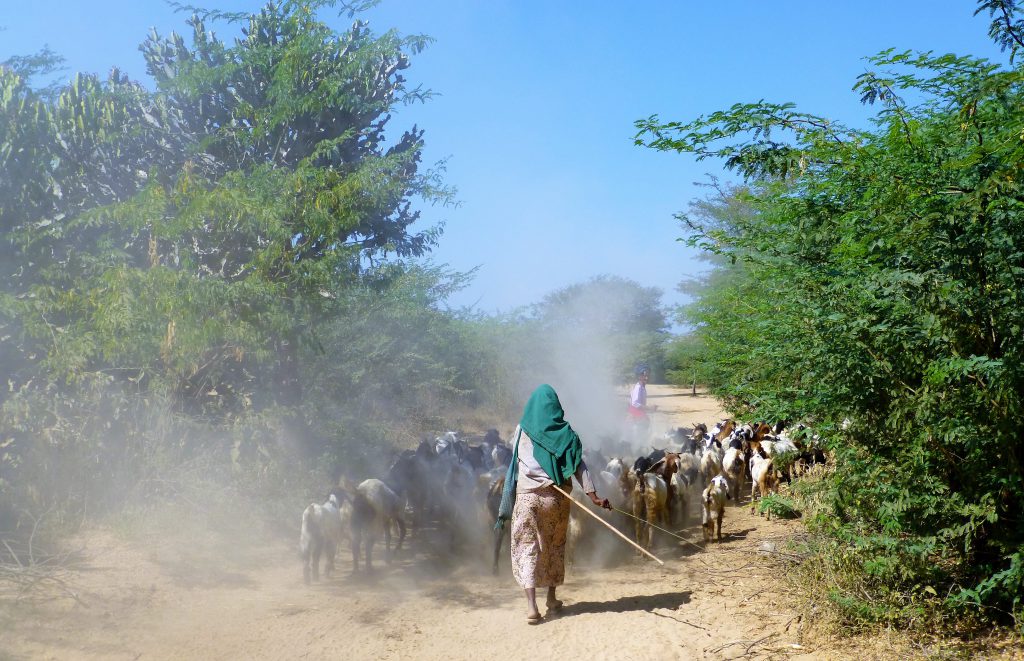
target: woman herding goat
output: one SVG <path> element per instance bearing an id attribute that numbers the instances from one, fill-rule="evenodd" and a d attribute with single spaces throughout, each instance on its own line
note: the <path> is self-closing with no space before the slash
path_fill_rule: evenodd
<path id="1" fill-rule="evenodd" d="M 564 412 L 554 388 L 546 384 L 540 386 L 531 394 L 513 438 L 513 458 L 508 468 L 496 526 L 498 530 L 511 518 L 511 560 L 514 578 L 524 588 L 528 604 L 527 623 L 536 624 L 542 620 L 536 601 L 536 588 L 548 587 L 546 605 L 549 610 L 558 610 L 563 604 L 556 597 L 556 586 L 563 584 L 565 571 L 565 551 L 570 505 L 569 498 L 558 491 L 557 486 L 567 493 L 571 490 L 571 478 L 575 475 L 594 505 L 610 509 L 610 501 L 599 499 L 582 456 L 583 450 L 580 438 L 564 418 Z"/>

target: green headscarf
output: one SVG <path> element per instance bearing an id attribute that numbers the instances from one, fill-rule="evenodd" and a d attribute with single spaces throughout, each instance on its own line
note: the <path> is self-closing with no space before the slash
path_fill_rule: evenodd
<path id="1" fill-rule="evenodd" d="M 534 457 L 546 474 L 558 485 L 562 485 L 574 475 L 582 459 L 582 444 L 577 434 L 564 419 L 564 411 L 554 390 L 550 385 L 543 384 L 532 393 L 525 407 L 519 426 L 532 440 Z M 512 439 L 513 457 L 507 469 L 495 529 L 500 531 L 512 515 L 518 472 L 518 448 L 519 434 Z"/>
<path id="2" fill-rule="evenodd" d="M 550 385 L 543 384 L 533 392 L 527 402 L 519 425 L 533 442 L 534 457 L 545 472 L 557 485 L 563 484 L 573 476 L 581 462 L 583 449 L 578 435 L 564 419 L 564 411 L 555 391 Z"/>

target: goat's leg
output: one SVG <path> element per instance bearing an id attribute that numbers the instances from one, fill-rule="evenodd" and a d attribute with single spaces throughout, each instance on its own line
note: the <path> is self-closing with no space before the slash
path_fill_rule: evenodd
<path id="1" fill-rule="evenodd" d="M 644 547 L 649 550 L 652 548 L 654 532 L 653 524 L 654 526 L 658 520 L 657 513 L 654 508 L 649 506 L 647 509 L 647 515 L 646 519 L 647 523 L 645 531 L 645 538 Z"/>
<path id="2" fill-rule="evenodd" d="M 319 541 L 314 543 L 312 554 L 312 577 L 314 581 L 319 581 L 319 562 L 323 544 Z"/>
<path id="3" fill-rule="evenodd" d="M 353 568 L 353 572 L 358 572 L 360 547 L 362 540 L 362 534 L 361 529 L 357 527 L 353 527 L 352 534 L 352 548 Z"/>
<path id="4" fill-rule="evenodd" d="M 645 506 L 642 494 L 634 492 L 633 499 L 633 514 L 635 521 L 635 537 L 638 544 L 643 545 L 645 530 Z M 637 554 L 643 555 L 638 549 Z"/>
<path id="5" fill-rule="evenodd" d="M 330 577 L 335 568 L 335 561 L 337 546 L 334 541 L 327 541 L 325 544 L 325 552 L 326 556 L 325 565 L 325 576 Z"/>
<path id="6" fill-rule="evenodd" d="M 396 551 L 400 551 L 404 540 L 406 535 L 406 525 L 404 521 L 402 516 L 398 516 L 400 517 L 396 517 L 396 522 L 398 526 L 399 530 L 399 539 L 397 544 Z"/>
<path id="7" fill-rule="evenodd" d="M 311 582 L 311 554 L 309 548 L 303 550 L 303 578 L 305 583 L 308 584 Z"/>
<path id="8" fill-rule="evenodd" d="M 720 544 L 722 539 L 721 529 L 724 511 L 720 509 L 717 514 L 717 540 Z"/>
<path id="9" fill-rule="evenodd" d="M 493 553 L 493 562 L 492 573 L 496 576 L 499 572 L 499 558 L 505 532 L 504 525 L 501 529 L 494 532 Z"/>

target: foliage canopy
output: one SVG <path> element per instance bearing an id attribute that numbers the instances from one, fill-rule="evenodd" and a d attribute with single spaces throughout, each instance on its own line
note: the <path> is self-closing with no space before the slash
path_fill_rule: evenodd
<path id="1" fill-rule="evenodd" d="M 6 368 L 0 462 L 1 528 L 19 517 L 15 509 L 39 511 L 88 490 L 91 477 L 108 484 L 139 477 L 138 467 L 158 454 L 178 459 L 216 448 L 231 434 L 235 461 L 266 454 L 286 436 L 290 447 L 336 454 L 343 439 L 358 435 L 380 441 L 399 414 L 391 408 L 372 433 L 351 413 L 376 395 L 366 376 L 373 361 L 394 360 L 397 383 L 414 371 L 415 390 L 390 403 L 411 406 L 429 389 L 433 399 L 458 395 L 459 368 L 445 366 L 458 341 L 428 333 L 414 340 L 388 320 L 425 319 L 439 331 L 454 322 L 440 314 L 441 301 L 464 277 L 419 262 L 437 242 L 441 226 L 420 228 L 420 208 L 452 200 L 437 171 L 422 168 L 423 130 L 392 131 L 391 113 L 403 104 L 427 100 L 430 91 L 409 87 L 402 73 L 430 39 L 389 32 L 375 36 L 360 19 L 338 32 L 318 17 L 337 3 L 327 0 L 272 2 L 254 14 L 194 13 L 189 37 L 152 33 L 140 47 L 155 88 L 131 81 L 115 67 L 106 78 L 78 73 L 67 85 L 36 89 L 32 77 L 55 70 L 61 60 L 50 51 L 10 59 L 0 67 L 0 359 Z M 343 371 L 321 368 L 330 342 L 345 340 L 350 348 Z M 214 23 L 227 24 L 241 33 L 230 43 L 213 35 Z M 50 480 L 66 478 L 60 494 L 30 487 Z M 75 475 L 74 465 L 99 465 L 101 475 Z M 349 398 L 344 406 L 324 406 L 335 395 Z"/>
<path id="2" fill-rule="evenodd" d="M 947 606 L 988 608 L 988 614 L 1023 613 L 1024 555 L 1024 452 L 1018 438 L 1024 415 L 1024 306 L 1024 244 L 1022 172 L 1024 168 L 1024 69 L 970 57 L 889 50 L 869 59 L 872 69 L 858 78 L 853 89 L 878 110 L 871 129 L 848 128 L 785 104 L 744 102 L 689 122 L 665 122 L 654 116 L 637 122 L 637 145 L 721 160 L 746 180 L 746 187 L 723 188 L 683 217 L 692 243 L 720 256 L 722 265 L 688 312 L 699 336 L 709 382 L 738 407 L 773 419 L 808 419 L 834 440 L 840 467 L 830 480 L 829 507 L 814 525 L 855 549 L 869 588 L 836 600 L 849 607 L 864 597 L 899 607 L 926 593 L 948 595 Z M 992 36 L 1013 55 L 1022 43 L 1019 15 L 1013 2 L 981 2 L 978 9 L 993 15 Z M 844 433 L 839 424 L 845 417 L 853 422 Z"/>

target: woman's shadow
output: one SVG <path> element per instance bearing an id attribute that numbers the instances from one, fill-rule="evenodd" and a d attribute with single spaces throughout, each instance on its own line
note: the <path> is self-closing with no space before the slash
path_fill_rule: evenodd
<path id="1" fill-rule="evenodd" d="M 680 606 L 689 602 L 692 591 L 677 591 L 651 595 L 626 596 L 610 601 L 585 601 L 569 604 L 563 607 L 560 612 L 560 616 L 566 616 L 590 613 L 620 613 L 634 611 L 652 611 L 656 609 L 662 609 L 675 610 Z"/>

